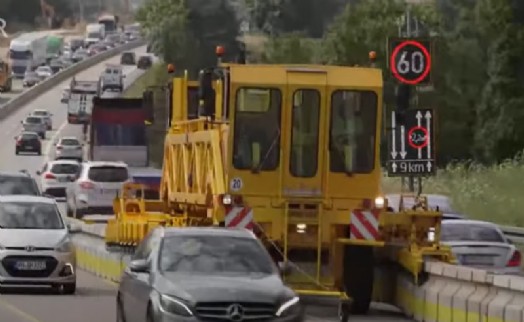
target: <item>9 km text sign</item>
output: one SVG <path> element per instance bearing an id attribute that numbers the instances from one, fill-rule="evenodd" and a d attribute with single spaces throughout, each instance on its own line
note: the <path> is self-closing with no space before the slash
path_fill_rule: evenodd
<path id="1" fill-rule="evenodd" d="M 415 109 L 405 111 L 404 121 L 402 125 L 397 124 L 396 116 L 396 112 L 392 112 L 391 119 L 391 131 L 389 139 L 389 151 L 388 172 L 389 176 L 422 176 L 433 175 L 436 171 L 434 135 L 434 111 L 431 109 Z"/>

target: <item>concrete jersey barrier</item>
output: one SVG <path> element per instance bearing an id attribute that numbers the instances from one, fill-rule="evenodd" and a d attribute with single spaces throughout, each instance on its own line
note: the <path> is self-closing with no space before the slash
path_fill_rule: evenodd
<path id="1" fill-rule="evenodd" d="M 125 51 L 131 50 L 146 45 L 146 40 L 139 40 L 137 41 L 128 43 L 123 45 L 98 54 L 73 65 L 54 75 L 44 81 L 25 91 L 16 97 L 10 100 L 6 103 L 0 106 L 0 119 L 6 118 L 11 113 L 18 108 L 32 101 L 42 94 L 64 81 L 82 71 L 89 68 Z"/>
<path id="2" fill-rule="evenodd" d="M 427 262 L 424 267 L 428 275 L 428 281 L 421 286 L 414 285 L 410 276 L 398 272 L 395 279 L 396 283 L 387 284 L 395 293 L 393 303 L 403 311 L 405 315 L 412 318 L 416 321 L 433 322 L 524 322 L 524 277 L 516 276 L 494 275 L 482 270 L 436 262 Z M 122 271 L 129 262 L 131 255 L 122 253 L 108 252 L 105 246 L 104 237 L 105 224 L 87 224 L 77 220 L 68 218 L 69 223 L 80 228 L 83 232 L 72 235 L 77 251 L 77 262 L 80 267 L 100 277 L 118 283 Z"/>

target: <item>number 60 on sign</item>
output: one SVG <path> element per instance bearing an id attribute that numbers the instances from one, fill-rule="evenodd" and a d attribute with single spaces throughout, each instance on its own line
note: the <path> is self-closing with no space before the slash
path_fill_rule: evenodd
<path id="1" fill-rule="evenodd" d="M 429 85 L 431 81 L 431 72 L 432 62 L 431 41 L 426 39 L 415 39 L 393 38 L 389 40 L 389 59 L 388 61 L 390 70 L 392 74 L 399 82 L 410 85 Z"/>

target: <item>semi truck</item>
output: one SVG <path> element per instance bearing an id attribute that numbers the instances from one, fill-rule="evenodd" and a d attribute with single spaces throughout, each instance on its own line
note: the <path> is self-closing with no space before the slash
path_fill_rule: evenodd
<path id="1" fill-rule="evenodd" d="M 47 43 L 48 35 L 44 32 L 33 32 L 29 33 L 25 33 L 14 39 L 10 42 L 9 53 L 10 64 L 12 67 L 13 75 L 17 78 L 23 78 L 26 71 L 36 69 L 37 67 L 45 64 L 47 57 Z"/>
<path id="2" fill-rule="evenodd" d="M 97 161 L 121 161 L 128 165 L 133 182 L 147 185 L 147 195 L 157 195 L 160 186 L 161 170 L 149 167 L 149 153 L 146 134 L 146 122 L 148 118 L 148 111 L 143 103 L 143 99 L 127 98 L 108 98 L 94 97 L 92 113 L 90 123 L 88 160 Z"/>
<path id="3" fill-rule="evenodd" d="M 97 23 L 93 24 L 89 24 L 86 26 L 85 41 L 85 46 L 89 46 L 98 42 L 105 38 L 105 26 L 102 24 Z"/>
<path id="4" fill-rule="evenodd" d="M 98 19 L 98 23 L 104 25 L 106 34 L 110 34 L 115 33 L 118 31 L 118 27 L 119 17 L 115 15 L 111 14 L 101 14 Z"/>
<path id="5" fill-rule="evenodd" d="M 62 53 L 64 45 L 64 38 L 65 37 L 61 36 L 50 35 L 47 39 L 47 60 L 48 64 L 52 59 L 59 58 Z"/>
<path id="6" fill-rule="evenodd" d="M 67 105 L 67 120 L 69 124 L 89 124 L 92 112 L 93 103 L 93 99 L 99 92 L 99 81 L 77 81 L 75 77 L 70 81 Z"/>

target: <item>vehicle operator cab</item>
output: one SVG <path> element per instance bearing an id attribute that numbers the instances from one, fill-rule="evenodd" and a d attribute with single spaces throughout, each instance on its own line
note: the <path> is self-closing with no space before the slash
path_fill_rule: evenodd
<path id="1" fill-rule="evenodd" d="M 123 70 L 122 66 L 116 65 L 110 65 L 108 64 L 103 72 L 100 77 L 100 81 L 101 87 L 102 92 L 109 90 L 121 92 L 124 90 L 124 81 L 125 75 L 123 74 Z"/>

